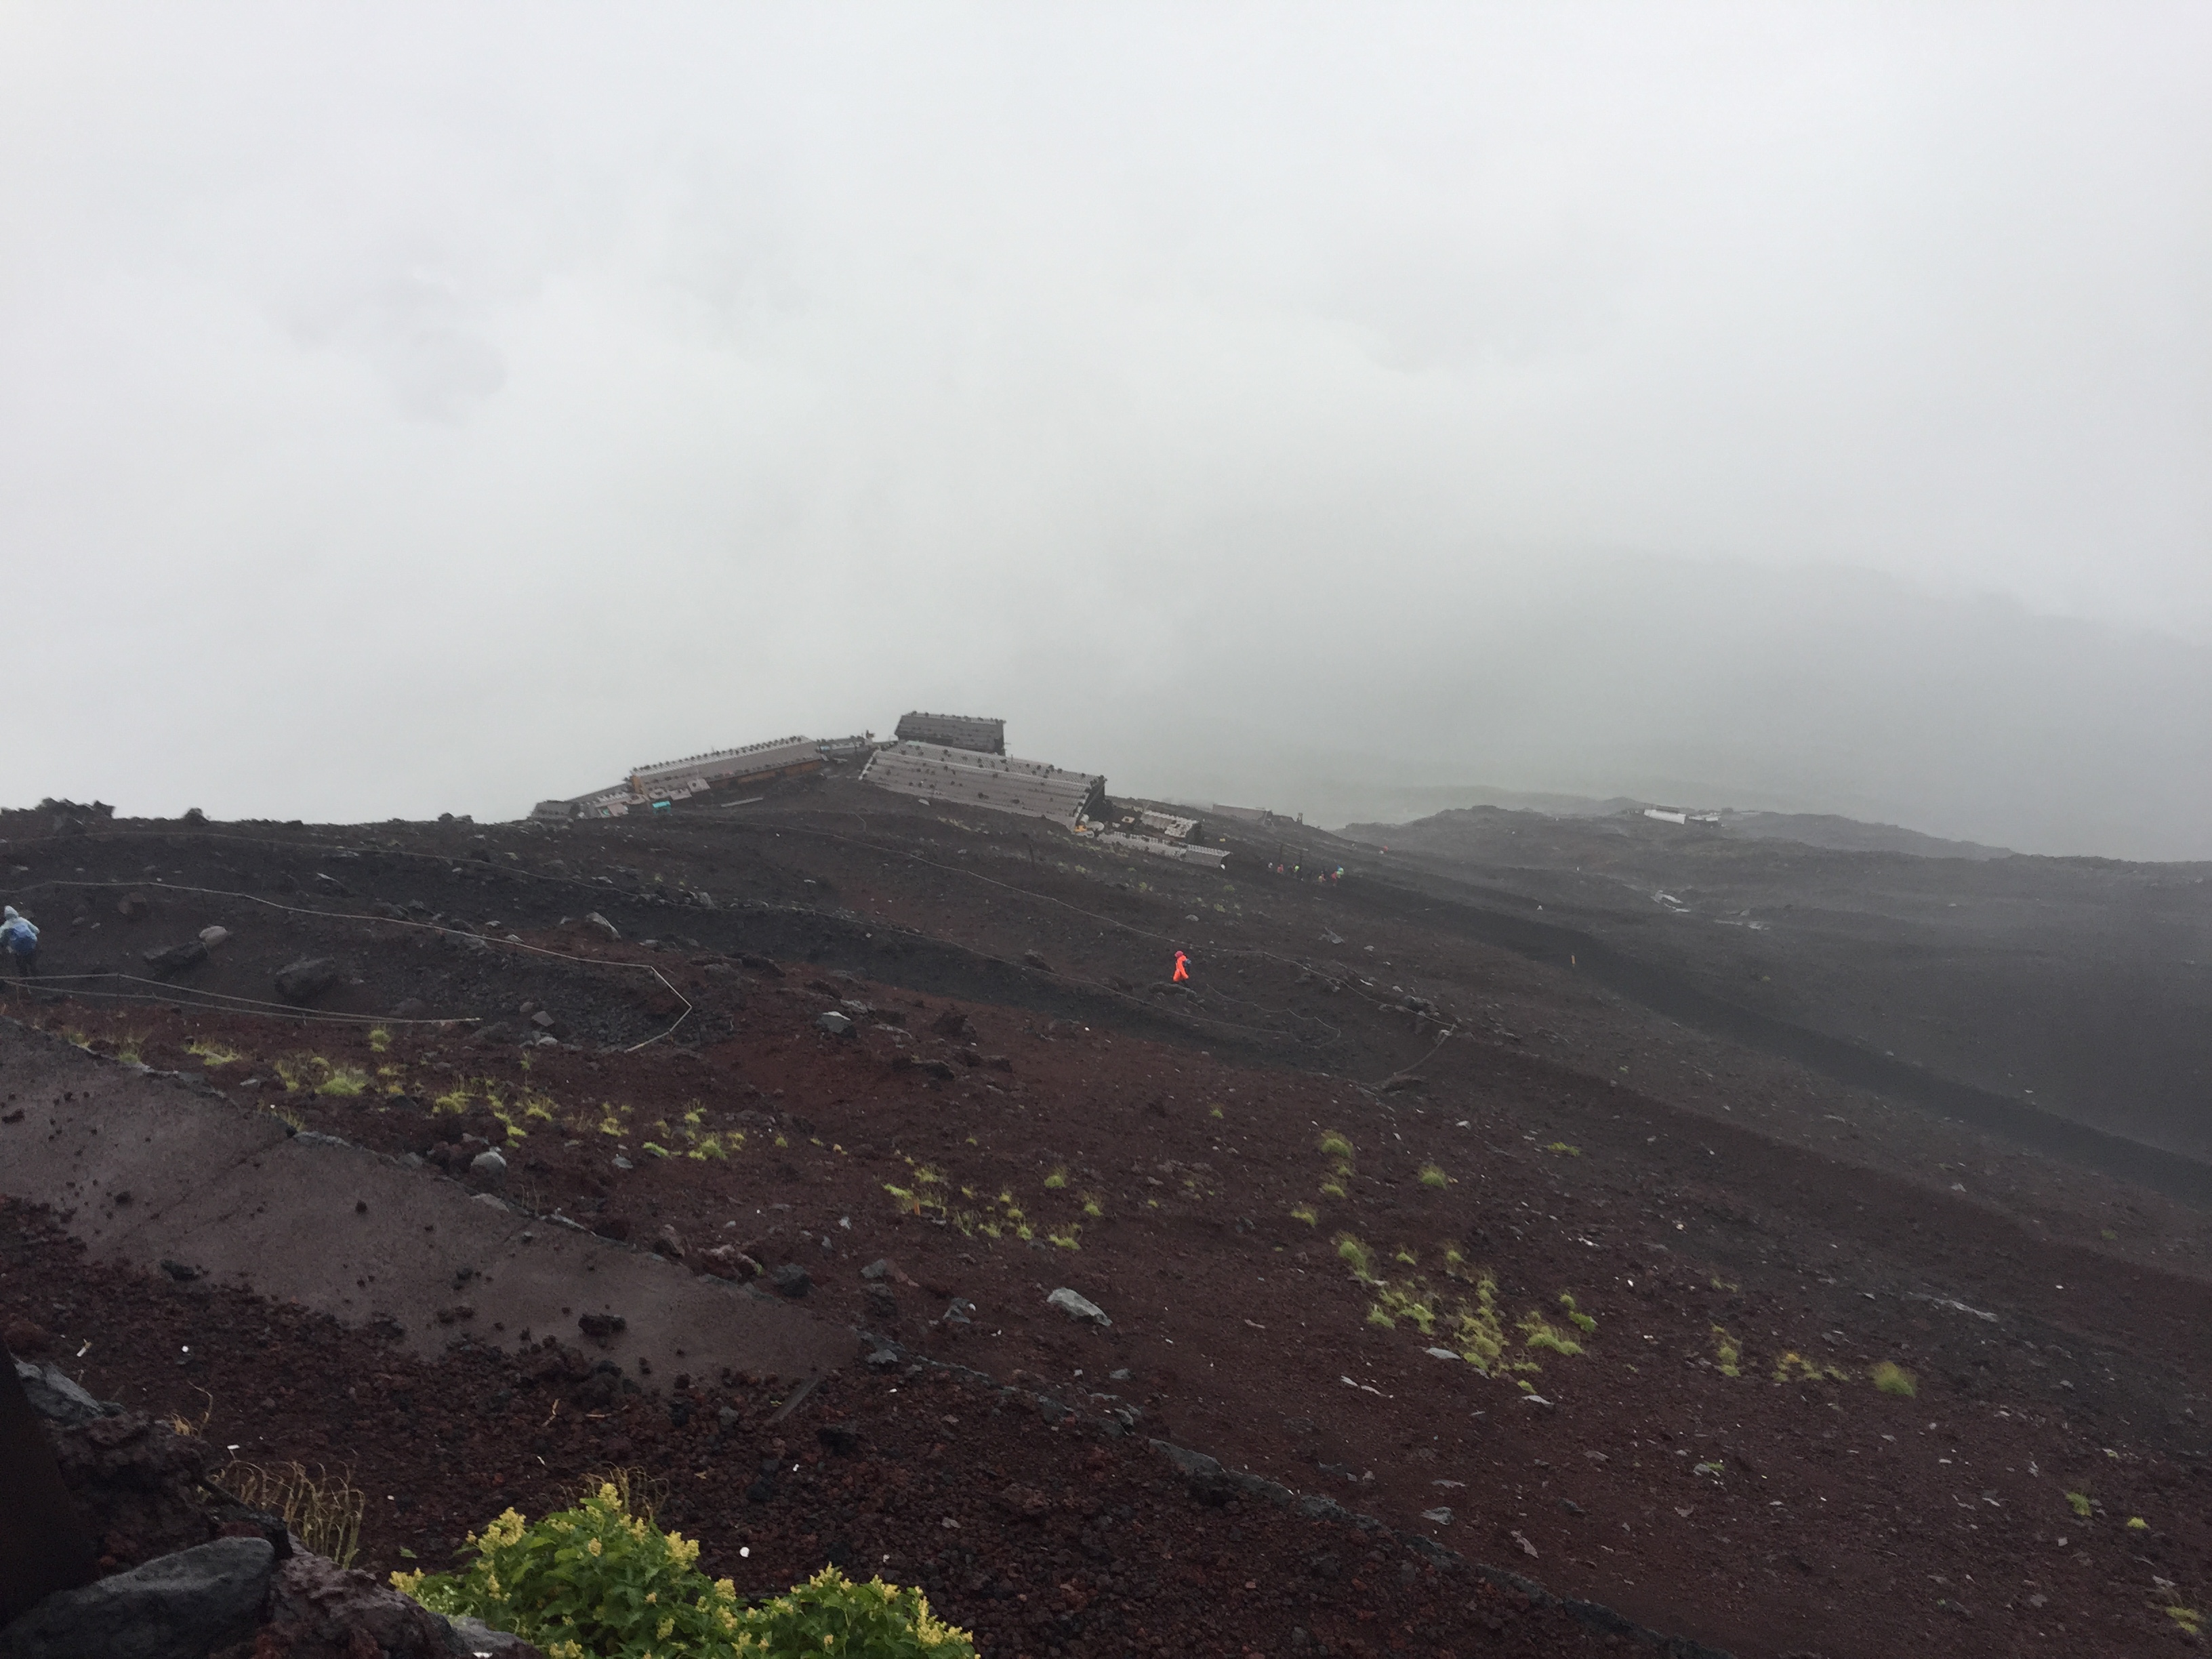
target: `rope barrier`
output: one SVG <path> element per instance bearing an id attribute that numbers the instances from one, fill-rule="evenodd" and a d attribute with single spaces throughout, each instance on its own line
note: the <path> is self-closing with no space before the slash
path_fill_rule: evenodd
<path id="1" fill-rule="evenodd" d="M 606 961 L 531 945 L 519 939 L 501 939 L 474 932 L 407 918 L 321 909 L 285 904 L 258 895 L 182 884 L 160 883 L 162 890 L 242 900 L 286 914 L 330 921 L 349 921 L 365 924 L 416 928 L 441 936 L 468 939 L 486 947 L 531 954 L 592 967 L 637 969 L 651 974 L 683 1006 L 683 1011 L 666 1029 L 619 1052 L 632 1054 L 672 1036 L 696 1008 L 653 963 Z M 147 886 L 145 883 L 77 881 L 56 878 L 29 884 L 24 892 L 44 888 L 78 888 L 106 890 Z M 126 975 L 105 974 L 68 977 L 119 978 L 147 984 L 163 983 Z M 455 1017 L 455 1020 L 395 1022 L 415 1024 L 449 1024 L 477 1017 Z M 374 1021 L 374 1016 L 325 1016 L 328 1018 Z M 263 1017 L 301 1018 L 297 1010 Z M 167 997 L 140 996 L 142 1001 L 161 1001 Z M 261 1008 L 275 1010 L 281 1005 L 264 1003 Z M 242 1014 L 256 1012 L 243 1006 L 234 1011 Z M 166 987 L 170 993 L 191 988 Z M 235 999 L 241 1003 L 252 1003 L 252 999 Z M 220 997 L 227 994 L 199 993 Z M 56 976 L 40 976 L 41 981 Z"/>

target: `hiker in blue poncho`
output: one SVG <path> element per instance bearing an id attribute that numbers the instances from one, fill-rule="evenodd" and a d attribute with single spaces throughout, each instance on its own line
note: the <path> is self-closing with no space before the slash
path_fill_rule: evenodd
<path id="1" fill-rule="evenodd" d="M 0 909 L 0 943 L 4 945 L 20 977 L 29 977 L 34 973 L 39 942 L 39 930 L 11 905 Z"/>

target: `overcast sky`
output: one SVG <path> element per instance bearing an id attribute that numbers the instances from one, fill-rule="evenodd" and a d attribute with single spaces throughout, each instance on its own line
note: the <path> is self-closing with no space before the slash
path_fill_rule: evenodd
<path id="1" fill-rule="evenodd" d="M 0 802 L 95 793 L 131 811 L 356 819 L 452 810 L 507 817 L 667 755 L 798 732 L 884 731 L 913 705 L 1005 715 L 1019 751 L 1105 771 L 1116 787 L 1300 799 L 1332 781 L 1725 792 L 2050 849 L 2212 855 L 2212 8 L 2146 6 L 0 6 L 0 537 L 10 688 Z M 1620 696 L 1532 696 L 1549 663 L 1588 663 L 1600 638 Z M 2057 683 L 2080 687 L 2058 747 L 2002 724 Z M 2051 790 L 2101 796 L 2094 820 L 2034 807 Z M 1942 708 L 1952 649 L 1990 669 Z M 1780 641 L 1826 641 L 1837 659 L 1802 674 Z M 1697 684 L 1656 720 L 1650 684 Z"/>

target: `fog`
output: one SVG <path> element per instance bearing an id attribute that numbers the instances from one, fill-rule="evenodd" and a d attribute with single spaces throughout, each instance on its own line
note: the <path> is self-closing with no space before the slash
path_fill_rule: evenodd
<path id="1" fill-rule="evenodd" d="M 0 531 L 11 692 L 0 803 L 96 794 L 129 811 L 356 820 L 453 811 L 507 818 L 656 758 L 786 734 L 886 731 L 908 707 L 1004 715 L 1015 751 L 1106 773 L 1112 789 L 1364 818 L 1415 792 L 1484 786 L 1849 813 L 2035 851 L 2212 858 L 2212 101 L 2201 95 L 2212 15 L 2201 6 L 227 8 L 12 7 L 0 17 Z"/>

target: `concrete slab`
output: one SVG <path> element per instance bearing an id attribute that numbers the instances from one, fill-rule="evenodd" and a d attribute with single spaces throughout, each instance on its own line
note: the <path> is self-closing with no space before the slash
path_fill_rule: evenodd
<path id="1" fill-rule="evenodd" d="M 169 1260 L 273 1298 L 295 1301 L 356 1325 L 394 1321 L 406 1346 L 428 1356 L 465 1336 L 506 1348 L 547 1334 L 595 1353 L 576 1322 L 585 1313 L 620 1315 L 628 1324 L 605 1352 L 633 1372 L 642 1357 L 659 1377 L 731 1369 L 793 1377 L 822 1374 L 856 1357 L 855 1333 L 754 1290 L 699 1276 L 656 1256 L 486 1200 L 435 1172 L 318 1136 L 292 1137 L 267 1109 L 232 1103 L 179 1079 L 152 1077 L 17 1026 L 0 1026 L 0 1193 L 55 1207 L 94 1255 L 155 1270 Z"/>

